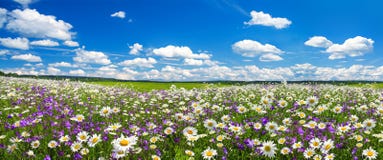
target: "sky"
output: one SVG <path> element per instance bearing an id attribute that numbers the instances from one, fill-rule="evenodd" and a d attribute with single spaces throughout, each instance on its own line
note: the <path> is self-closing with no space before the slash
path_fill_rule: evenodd
<path id="1" fill-rule="evenodd" d="M 370 80 L 383 81 L 383 22 L 382 1 L 378 0 L 292 0 L 286 1 L 272 0 L 120 0 L 0 0 L 0 71 L 32 75 L 63 75 L 113 78 L 131 80 L 182 81 L 232 80 L 248 81 L 263 80 L 289 81 L 302 80 Z"/>

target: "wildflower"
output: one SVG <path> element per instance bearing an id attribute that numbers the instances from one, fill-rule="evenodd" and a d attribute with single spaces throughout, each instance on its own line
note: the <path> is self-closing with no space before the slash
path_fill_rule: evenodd
<path id="1" fill-rule="evenodd" d="M 333 112 L 338 114 L 342 112 L 342 107 L 341 106 L 337 106 L 333 108 Z"/>
<path id="2" fill-rule="evenodd" d="M 314 149 L 310 148 L 308 148 L 308 150 L 307 148 L 303 154 L 306 159 L 308 159 L 312 157 L 315 153 Z"/>
<path id="3" fill-rule="evenodd" d="M 302 147 L 303 147 L 302 142 L 297 142 L 293 144 L 292 147 L 294 149 L 298 149 Z"/>
<path id="4" fill-rule="evenodd" d="M 317 124 L 315 121 L 311 121 L 304 125 L 304 127 L 305 127 L 313 129 L 316 129 L 314 128 L 318 125 Z"/>
<path id="5" fill-rule="evenodd" d="M 314 160 L 322 160 L 322 156 L 318 154 L 314 156 L 313 159 Z"/>
<path id="6" fill-rule="evenodd" d="M 30 151 L 26 152 L 27 155 L 31 157 L 32 156 L 34 156 L 34 152 L 32 150 L 28 150 Z"/>
<path id="7" fill-rule="evenodd" d="M 363 127 L 364 127 L 368 130 L 369 130 L 373 129 L 376 125 L 376 121 L 372 119 L 365 119 L 367 120 L 363 121 Z"/>
<path id="8" fill-rule="evenodd" d="M 21 134 L 22 137 L 29 137 L 30 135 L 31 134 L 25 131 L 24 130 Z"/>
<path id="9" fill-rule="evenodd" d="M 322 153 L 328 153 L 328 151 L 332 149 L 333 147 L 334 149 L 334 141 L 333 141 L 330 139 L 326 140 L 328 141 L 323 142 L 322 148 L 321 149 Z"/>
<path id="10" fill-rule="evenodd" d="M 322 130 L 326 128 L 326 124 L 322 122 L 317 125 L 319 129 L 323 129 Z"/>
<path id="11" fill-rule="evenodd" d="M 335 156 L 332 152 L 331 154 L 327 154 L 325 157 L 325 160 L 332 160 L 336 157 Z"/>
<path id="12" fill-rule="evenodd" d="M 55 148 L 59 145 L 58 144 L 56 141 L 52 140 L 48 143 L 48 147 L 51 148 Z"/>
<path id="13" fill-rule="evenodd" d="M 78 122 L 82 122 L 83 121 L 85 117 L 83 115 L 79 114 L 74 117 L 70 118 L 72 120 Z"/>
<path id="14" fill-rule="evenodd" d="M 166 127 L 168 128 L 165 128 L 164 133 L 167 135 L 169 135 L 173 133 L 174 131 L 174 129 L 170 127 Z"/>
<path id="15" fill-rule="evenodd" d="M 286 140 L 285 138 L 281 138 L 279 139 L 278 140 L 278 144 L 283 144 L 287 141 Z"/>
<path id="16" fill-rule="evenodd" d="M 290 153 L 292 151 L 287 147 L 283 147 L 280 152 L 282 153 L 280 154 L 286 155 Z"/>
<path id="17" fill-rule="evenodd" d="M 203 159 L 208 159 L 209 160 L 213 158 L 213 157 L 217 155 L 217 151 L 213 149 L 209 149 L 211 148 L 209 147 L 206 149 L 201 153 L 203 157 Z"/>
<path id="18" fill-rule="evenodd" d="M 113 107 L 112 111 L 114 111 L 112 112 L 116 114 L 120 112 L 120 108 L 118 107 Z"/>
<path id="19" fill-rule="evenodd" d="M 114 155 L 113 153 L 113 158 L 119 159 L 125 157 L 126 156 L 126 152 L 127 151 L 123 150 L 114 149 L 113 151 Z"/>
<path id="20" fill-rule="evenodd" d="M 248 111 L 248 109 L 247 108 L 243 106 L 239 106 L 237 110 L 238 113 L 244 113 Z"/>
<path id="21" fill-rule="evenodd" d="M 241 134 L 242 130 L 243 129 L 239 126 L 230 125 L 229 129 L 233 132 L 239 134 Z"/>
<path id="22" fill-rule="evenodd" d="M 110 125 L 109 125 L 107 129 L 105 130 L 111 131 L 115 131 L 119 129 L 119 127 L 120 129 L 122 125 L 119 123 L 115 123 Z"/>
<path id="23" fill-rule="evenodd" d="M 152 144 L 148 147 L 153 150 L 157 148 L 158 147 L 154 144 Z"/>
<path id="24" fill-rule="evenodd" d="M 79 151 L 82 147 L 82 146 L 81 142 L 75 142 L 70 146 L 72 147 L 70 147 L 73 152 L 75 152 Z"/>
<path id="25" fill-rule="evenodd" d="M 82 148 L 80 152 L 81 155 L 87 155 L 89 153 L 89 149 L 87 148 Z"/>
<path id="26" fill-rule="evenodd" d="M 253 125 L 255 129 L 259 130 L 260 129 L 262 128 L 262 124 L 258 122 Z"/>
<path id="27" fill-rule="evenodd" d="M 314 96 L 310 96 L 312 97 L 308 97 L 306 103 L 311 106 L 313 106 L 317 104 L 318 102 L 318 98 Z"/>
<path id="28" fill-rule="evenodd" d="M 60 143 L 66 142 L 70 140 L 69 136 L 67 135 L 60 137 L 60 140 L 59 138 Z"/>
<path id="29" fill-rule="evenodd" d="M 225 138 L 225 136 L 223 135 L 218 135 L 216 138 L 217 141 L 222 142 Z"/>
<path id="30" fill-rule="evenodd" d="M 267 122 L 265 126 L 266 130 L 268 130 L 270 132 L 272 132 L 276 130 L 278 126 L 275 122 L 268 122 L 268 124 Z"/>
<path id="31" fill-rule="evenodd" d="M 318 149 L 321 145 L 322 143 L 320 139 L 318 138 L 314 138 L 310 140 L 309 144 L 311 148 Z"/>
<path id="32" fill-rule="evenodd" d="M 31 145 L 32 149 L 33 147 L 34 149 L 39 147 L 40 143 L 38 140 L 34 140 L 36 141 L 32 141 Z"/>
<path id="33" fill-rule="evenodd" d="M 151 158 L 152 156 L 152 160 L 161 160 L 161 158 L 160 157 L 156 155 L 152 155 Z"/>
<path id="34" fill-rule="evenodd" d="M 112 142 L 114 149 L 119 150 L 127 150 L 132 148 L 137 142 L 137 139 L 139 139 L 135 136 L 126 137 L 121 134 L 122 135 L 118 138 L 112 141 Z"/>
<path id="35" fill-rule="evenodd" d="M 278 103 L 281 108 L 283 108 L 287 106 L 288 104 L 288 102 L 284 100 L 279 100 Z"/>
<path id="36" fill-rule="evenodd" d="M 155 136 L 152 137 L 148 140 L 152 143 L 156 143 L 159 139 L 159 137 Z"/>
<path id="37" fill-rule="evenodd" d="M 276 152 L 274 151 L 278 148 L 276 148 L 274 143 L 271 141 L 266 141 L 268 142 L 263 142 L 261 147 L 258 148 L 261 150 L 262 154 L 263 155 L 268 157 L 271 158 L 275 157 Z"/>
<path id="38" fill-rule="evenodd" d="M 204 127 L 210 130 L 212 130 L 217 124 L 218 123 L 214 120 L 212 119 L 208 119 L 204 121 Z"/>
<path id="39" fill-rule="evenodd" d="M 197 131 L 198 132 L 196 128 L 192 127 L 188 126 L 190 127 L 186 127 L 183 131 L 183 133 L 185 136 L 192 135 L 197 135 Z"/>
<path id="40" fill-rule="evenodd" d="M 78 141 L 82 142 L 86 142 L 87 141 L 89 137 L 87 132 L 86 131 L 82 131 L 78 133 L 76 137 Z"/>
<path id="41" fill-rule="evenodd" d="M 371 146 L 370 148 L 363 150 L 363 154 L 362 152 L 363 156 L 364 156 L 370 160 L 372 159 L 376 159 L 376 158 L 378 154 Z"/>
<path id="42" fill-rule="evenodd" d="M 227 115 L 225 115 L 221 117 L 221 119 L 223 122 L 227 122 L 230 121 L 230 117 Z"/>
<path id="43" fill-rule="evenodd" d="M 110 107 L 104 107 L 99 111 L 101 112 L 99 112 L 101 116 L 105 117 L 109 116 L 112 112 L 112 111 Z"/>
<path id="44" fill-rule="evenodd" d="M 88 141 L 88 145 L 89 147 L 93 147 L 98 143 L 101 141 L 101 136 L 98 134 L 93 134 L 92 137 L 90 137 Z"/>
<path id="45" fill-rule="evenodd" d="M 185 154 L 192 157 L 193 156 L 195 155 L 193 151 L 189 150 L 185 150 Z"/>
<path id="46" fill-rule="evenodd" d="M 13 143 L 13 144 L 7 146 L 7 151 L 11 153 L 17 149 L 17 144 Z"/>

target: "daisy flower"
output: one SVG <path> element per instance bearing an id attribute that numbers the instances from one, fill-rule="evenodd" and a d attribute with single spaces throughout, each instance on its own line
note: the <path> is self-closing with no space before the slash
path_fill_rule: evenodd
<path id="1" fill-rule="evenodd" d="M 308 105 L 313 106 L 317 104 L 318 102 L 318 98 L 314 96 L 311 96 L 307 98 L 306 102 Z"/>
<path id="2" fill-rule="evenodd" d="M 318 138 L 314 138 L 310 140 L 309 144 L 311 148 L 318 149 L 321 145 L 322 143 L 320 139 Z"/>
<path id="3" fill-rule="evenodd" d="M 193 151 L 189 150 L 185 150 L 185 154 L 191 157 L 195 155 L 195 153 Z"/>
<path id="4" fill-rule="evenodd" d="M 262 128 L 262 124 L 258 122 L 253 125 L 255 129 L 259 130 L 260 129 Z"/>
<path id="5" fill-rule="evenodd" d="M 108 116 L 112 113 L 112 109 L 111 108 L 107 106 L 108 107 L 104 107 L 100 110 L 99 114 L 104 117 L 106 117 Z"/>
<path id="6" fill-rule="evenodd" d="M 321 149 L 322 153 L 328 153 L 328 151 L 332 149 L 333 147 L 334 149 L 334 141 L 333 141 L 330 139 L 326 140 L 328 141 L 323 142 L 322 148 Z"/>
<path id="7" fill-rule="evenodd" d="M 210 130 L 212 130 L 217 124 L 217 122 L 215 120 L 211 119 L 206 119 L 204 122 L 204 127 Z"/>
<path id="8" fill-rule="evenodd" d="M 170 135 L 170 134 L 174 133 L 174 129 L 170 127 L 166 127 L 168 128 L 165 128 L 164 132 L 166 135 Z"/>
<path id="9" fill-rule="evenodd" d="M 267 124 L 266 122 L 265 129 L 268 130 L 270 132 L 272 132 L 276 130 L 278 126 L 275 122 L 268 122 Z"/>
<path id="10" fill-rule="evenodd" d="M 80 154 L 83 155 L 87 155 L 89 153 L 89 149 L 87 148 L 83 148 L 80 150 Z"/>
<path id="11" fill-rule="evenodd" d="M 248 109 L 247 108 L 243 106 L 239 106 L 237 109 L 237 112 L 240 113 L 244 113 L 248 111 Z"/>
<path id="12" fill-rule="evenodd" d="M 122 127 L 123 126 L 119 123 L 115 123 L 110 125 L 109 125 L 107 129 L 105 130 L 111 131 L 115 131 Z"/>
<path id="13" fill-rule="evenodd" d="M 89 137 L 87 132 L 86 131 L 82 131 L 78 133 L 76 137 L 78 141 L 82 142 L 86 142 L 88 140 L 88 136 Z"/>
<path id="14" fill-rule="evenodd" d="M 284 100 L 279 100 L 278 103 L 281 108 L 283 108 L 287 106 L 288 104 L 288 102 Z"/>
<path id="15" fill-rule="evenodd" d="M 373 150 L 371 146 L 370 148 L 363 150 L 363 153 L 362 151 L 363 156 L 364 156 L 370 160 L 372 159 L 376 159 L 376 158 L 378 154 L 374 149 Z"/>
<path id="16" fill-rule="evenodd" d="M 70 147 L 73 152 L 75 152 L 79 151 L 82 147 L 82 146 L 81 142 L 75 142 L 70 146 L 72 147 Z"/>
<path id="17" fill-rule="evenodd" d="M 74 117 L 70 118 L 72 120 L 78 122 L 82 122 L 85 118 L 83 115 L 79 114 Z"/>
<path id="18" fill-rule="evenodd" d="M 292 151 L 287 147 L 283 147 L 280 152 L 281 154 L 286 155 L 290 153 Z"/>
<path id="19" fill-rule="evenodd" d="M 48 147 L 51 148 L 55 148 L 59 145 L 58 144 L 56 141 L 52 140 L 48 143 Z"/>
<path id="20" fill-rule="evenodd" d="M 156 155 L 153 155 L 151 156 L 152 160 L 161 160 L 161 158 L 160 157 Z"/>
<path id="21" fill-rule="evenodd" d="M 275 156 L 276 152 L 275 152 L 277 148 L 276 149 L 275 144 L 271 141 L 266 141 L 268 142 L 263 142 L 261 147 L 258 148 L 261 150 L 262 155 L 266 156 L 270 158 L 276 157 Z"/>
<path id="22" fill-rule="evenodd" d="M 67 135 L 63 136 L 62 135 L 59 139 L 60 143 L 66 142 L 70 140 L 69 136 Z"/>
<path id="23" fill-rule="evenodd" d="M 376 125 L 376 121 L 372 119 L 367 119 L 363 121 L 363 126 L 368 130 L 369 130 L 373 129 Z"/>
<path id="24" fill-rule="evenodd" d="M 40 144 L 41 143 L 37 140 L 31 142 L 31 147 L 34 148 L 34 149 L 39 147 Z"/>
<path id="25" fill-rule="evenodd" d="M 238 126 L 230 125 L 229 129 L 233 132 L 239 134 L 241 134 L 242 130 L 242 127 Z"/>
<path id="26" fill-rule="evenodd" d="M 297 142 L 293 144 L 292 147 L 294 149 L 298 149 L 302 147 L 303 147 L 302 142 Z"/>
<path id="27" fill-rule="evenodd" d="M 325 157 L 325 160 L 332 160 L 336 157 L 335 156 L 332 152 L 331 154 L 327 154 Z"/>
<path id="28" fill-rule="evenodd" d="M 113 158 L 119 159 L 125 157 L 126 155 L 126 151 L 124 150 L 118 150 L 114 149 L 113 152 Z"/>
<path id="29" fill-rule="evenodd" d="M 315 153 L 314 149 L 310 148 L 309 148 L 305 150 L 303 154 L 306 159 L 308 159 L 312 157 Z"/>
<path id="30" fill-rule="evenodd" d="M 230 119 L 229 115 L 225 115 L 221 117 L 221 119 L 223 122 L 227 122 L 231 120 Z"/>
<path id="31" fill-rule="evenodd" d="M 192 127 L 188 126 L 190 127 L 185 127 L 187 128 L 183 129 L 183 133 L 185 136 L 192 135 L 197 135 L 198 130 L 196 128 Z"/>
<path id="32" fill-rule="evenodd" d="M 213 157 L 217 155 L 217 151 L 213 149 L 212 149 L 209 147 L 206 149 L 201 153 L 203 157 L 203 159 L 208 159 L 209 160 L 213 158 Z"/>
<path id="33" fill-rule="evenodd" d="M 125 136 L 121 134 L 122 135 L 118 138 L 112 141 L 112 142 L 114 149 L 119 150 L 126 150 L 130 149 L 137 143 L 137 139 L 139 139 L 135 136 L 125 137 Z"/>
<path id="34" fill-rule="evenodd" d="M 89 147 L 93 147 L 98 143 L 101 141 L 101 136 L 98 134 L 93 134 L 92 137 L 90 137 L 88 141 L 88 145 Z"/>

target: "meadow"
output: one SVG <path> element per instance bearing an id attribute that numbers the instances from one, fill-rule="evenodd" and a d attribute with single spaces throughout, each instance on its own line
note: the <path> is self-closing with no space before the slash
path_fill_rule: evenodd
<path id="1" fill-rule="evenodd" d="M 222 84 L 168 83 L 157 84 L 146 82 L 98 82 L 88 83 L 63 80 L 48 80 L 21 78 L 0 77 L 0 159 L 156 159 L 174 159 L 181 160 L 204 159 L 326 159 L 383 159 L 383 128 L 382 124 L 383 106 L 383 91 L 378 84 L 345 86 L 321 84 L 304 85 L 300 84 L 253 84 L 237 86 Z"/>

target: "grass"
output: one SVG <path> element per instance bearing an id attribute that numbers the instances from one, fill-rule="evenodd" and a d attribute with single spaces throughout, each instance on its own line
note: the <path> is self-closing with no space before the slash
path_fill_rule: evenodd
<path id="1" fill-rule="evenodd" d="M 379 82 L 381 83 L 374 83 L 360 84 L 362 83 L 349 84 L 349 86 L 358 87 L 370 88 L 379 89 L 383 89 L 383 82 Z"/>
<path id="2" fill-rule="evenodd" d="M 103 81 L 99 81 L 97 82 L 90 82 L 88 83 L 95 84 L 96 84 L 104 86 L 114 87 L 129 88 L 133 89 L 137 91 L 142 91 L 140 92 L 155 90 L 167 90 L 173 85 L 174 85 L 178 88 L 184 88 L 189 90 L 195 88 L 201 88 L 218 87 L 229 86 L 229 84 L 223 83 L 215 83 L 185 82 L 119 82 Z"/>

